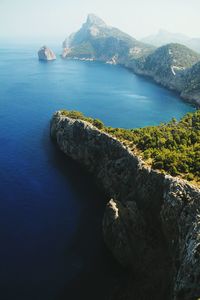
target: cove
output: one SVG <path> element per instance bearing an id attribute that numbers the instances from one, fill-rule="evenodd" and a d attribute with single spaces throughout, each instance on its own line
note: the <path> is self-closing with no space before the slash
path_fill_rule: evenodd
<path id="1" fill-rule="evenodd" d="M 63 60 L 59 58 L 51 63 L 42 63 L 37 60 L 36 52 L 38 47 L 24 47 L 19 48 L 15 47 L 0 48 L 0 139 L 1 143 L 0 152 L 0 235 L 1 239 L 0 258 L 1 265 L 0 272 L 0 291 L 2 299 L 49 299 L 61 299 L 66 295 L 71 295 L 71 299 L 80 299 L 80 295 L 88 295 L 88 299 L 93 299 L 94 295 L 91 286 L 99 290 L 99 300 L 109 291 L 108 280 L 114 283 L 120 271 L 104 245 L 101 235 L 101 224 L 106 199 L 94 184 L 93 180 L 80 166 L 65 158 L 50 140 L 49 135 L 49 122 L 53 112 L 62 108 L 79 110 L 86 114 L 103 120 L 106 125 L 130 128 L 156 124 L 167 121 L 174 117 L 179 118 L 187 112 L 195 110 L 190 105 L 182 101 L 172 93 L 140 77 L 119 66 L 111 66 L 106 64 Z"/>

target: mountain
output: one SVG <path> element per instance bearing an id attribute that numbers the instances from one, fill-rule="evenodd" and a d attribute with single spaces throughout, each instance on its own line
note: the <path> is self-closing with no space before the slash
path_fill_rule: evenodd
<path id="1" fill-rule="evenodd" d="M 185 35 L 178 33 L 173 33 L 163 30 L 159 30 L 159 31 L 157 34 L 148 36 L 144 38 L 141 40 L 142 42 L 151 44 L 157 47 L 158 47 L 171 43 L 179 43 L 184 45 L 194 50 L 195 51 L 200 52 L 200 38 L 191 38 Z"/>
<path id="2" fill-rule="evenodd" d="M 74 33 L 66 39 L 63 43 L 63 58 L 75 58 L 87 60 L 96 60 L 105 61 L 109 63 L 122 63 L 127 60 L 129 56 L 133 58 L 138 58 L 147 55 L 153 51 L 154 47 L 138 41 L 129 35 L 123 32 L 116 28 L 106 25 L 106 23 L 98 17 L 92 14 L 89 14 L 86 21 L 78 32 Z"/>
<path id="3" fill-rule="evenodd" d="M 184 87 L 181 93 L 181 96 L 186 99 L 192 101 L 196 101 L 196 103 L 200 105 L 200 62 L 199 62 L 185 72 L 186 73 L 184 77 L 185 81 L 184 83 Z"/>
<path id="4" fill-rule="evenodd" d="M 136 73 L 148 76 L 154 79 L 158 83 L 162 84 L 164 86 L 177 91 L 181 91 L 186 81 L 185 76 L 189 75 L 184 71 L 190 68 L 200 60 L 200 55 L 183 45 L 172 43 L 156 49 L 153 53 L 144 58 L 141 58 L 137 60 L 132 60 L 132 64 L 131 62 L 130 65 Z"/>
<path id="5" fill-rule="evenodd" d="M 89 14 L 86 21 L 78 32 L 71 34 L 63 43 L 63 51 L 62 56 L 63 58 L 84 60 L 97 60 L 112 64 L 120 64 L 132 70 L 134 73 L 150 77 L 156 82 L 163 86 L 176 91 L 184 98 L 200 106 L 199 80 L 200 82 L 200 68 L 198 62 L 200 62 L 200 55 L 186 46 L 178 43 L 170 43 L 156 49 L 148 44 L 139 41 L 116 28 L 109 26 L 100 18 L 92 14 Z M 176 35 L 176 40 L 180 39 L 180 35 Z"/>

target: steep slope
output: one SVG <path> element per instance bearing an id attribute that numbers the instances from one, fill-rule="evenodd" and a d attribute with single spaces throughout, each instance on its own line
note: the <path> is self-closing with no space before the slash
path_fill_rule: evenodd
<path id="1" fill-rule="evenodd" d="M 190 48 L 195 51 L 200 52 L 200 38 L 191 38 L 185 35 L 178 33 L 172 33 L 165 30 L 159 30 L 159 31 L 157 34 L 148 36 L 144 38 L 141 40 L 142 42 L 151 44 L 157 47 L 158 47 L 171 43 L 179 43 L 184 45 Z"/>
<path id="2" fill-rule="evenodd" d="M 89 14 L 86 21 L 78 32 L 72 35 L 64 41 L 63 46 L 63 58 L 73 58 L 97 60 L 106 61 L 110 63 L 122 63 L 128 59 L 129 55 L 133 58 L 138 58 L 148 54 L 153 51 L 154 47 L 143 43 L 138 41 L 132 37 L 116 28 L 109 26 L 102 20 L 93 14 Z"/>
<path id="3" fill-rule="evenodd" d="M 177 91 L 181 91 L 184 87 L 185 83 L 185 77 L 186 75 L 185 70 L 191 67 L 200 60 L 200 55 L 185 46 L 178 44 L 173 44 L 173 43 L 161 47 L 157 49 L 151 54 L 146 57 L 147 58 L 142 58 L 138 60 L 132 60 L 132 64 L 131 62 L 130 65 L 134 70 L 135 72 L 140 74 L 149 76 L 155 80 L 156 82 L 161 84 L 169 88 Z"/>
<path id="4" fill-rule="evenodd" d="M 186 71 L 184 78 L 185 81 L 183 91 L 182 89 L 181 96 L 184 98 L 189 100 L 193 102 L 195 101 L 196 103 L 200 105 L 200 62 L 199 62 L 193 66 L 193 67 Z"/>
<path id="5" fill-rule="evenodd" d="M 116 259 L 127 269 L 130 276 L 126 283 L 122 282 L 122 291 L 117 291 L 112 299 L 119 300 L 125 299 L 130 300 L 136 299 L 141 300 L 148 299 L 161 300 L 197 300 L 200 296 L 200 287 L 199 283 L 200 273 L 200 217 L 199 213 L 200 201 L 200 190 L 192 186 L 185 181 L 155 171 L 145 166 L 141 159 L 133 154 L 129 147 L 125 147 L 119 140 L 115 138 L 82 119 L 69 117 L 62 111 L 54 114 L 51 123 L 51 136 L 65 154 L 83 165 L 88 171 L 92 173 L 110 200 L 106 209 L 103 222 L 103 233 L 105 241 Z"/>

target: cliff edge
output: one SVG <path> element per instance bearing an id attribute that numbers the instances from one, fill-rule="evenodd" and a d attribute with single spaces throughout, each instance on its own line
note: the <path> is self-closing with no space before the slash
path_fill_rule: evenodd
<path id="1" fill-rule="evenodd" d="M 98 182 L 110 200 L 106 208 L 103 223 L 103 232 L 105 241 L 112 253 L 121 264 L 129 270 L 133 282 L 139 282 L 139 291 L 133 290 L 134 285 L 130 283 L 130 290 L 125 297 L 120 299 L 145 299 L 197 300 L 200 296 L 200 190 L 192 186 L 186 181 L 157 172 L 145 166 L 143 162 L 126 147 L 116 139 L 105 133 L 89 123 L 79 119 L 74 119 L 64 116 L 60 112 L 56 112 L 51 121 L 51 136 L 65 154 L 85 166 L 88 171 L 93 173 Z"/>

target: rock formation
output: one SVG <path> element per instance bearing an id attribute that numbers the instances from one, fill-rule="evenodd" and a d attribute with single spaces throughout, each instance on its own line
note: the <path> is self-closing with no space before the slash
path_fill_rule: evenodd
<path id="1" fill-rule="evenodd" d="M 200 296 L 200 190 L 192 186 L 187 182 L 155 171 L 146 167 L 142 161 L 116 139 L 101 131 L 87 122 L 77 119 L 71 119 L 58 112 L 53 115 L 51 123 L 51 136 L 66 155 L 84 165 L 89 172 L 93 173 L 98 182 L 110 199 L 106 208 L 103 223 L 103 230 L 105 241 L 117 260 L 131 272 L 133 280 L 129 287 L 128 296 L 119 299 L 146 299 L 197 300 Z M 140 282 L 143 295 L 139 296 L 133 288 L 135 280 Z"/>
<path id="2" fill-rule="evenodd" d="M 38 56 L 39 60 L 47 61 L 56 60 L 56 56 L 53 51 L 49 48 L 45 46 L 43 46 L 38 52 Z"/>
<path id="3" fill-rule="evenodd" d="M 63 58 L 90 58 L 101 61 L 112 61 L 113 57 L 115 57 L 117 63 L 121 63 L 127 60 L 129 55 L 129 51 L 132 51 L 132 57 L 137 58 L 150 53 L 154 50 L 153 46 L 138 41 L 129 35 L 116 28 L 109 26 L 102 20 L 98 17 L 92 14 L 89 14 L 86 21 L 82 26 L 78 32 L 72 34 L 64 41 L 63 46 Z"/>

